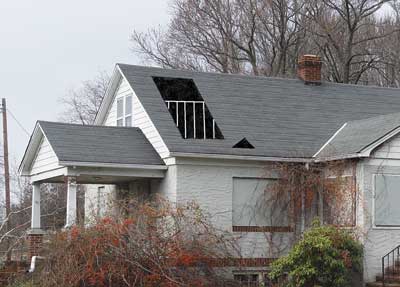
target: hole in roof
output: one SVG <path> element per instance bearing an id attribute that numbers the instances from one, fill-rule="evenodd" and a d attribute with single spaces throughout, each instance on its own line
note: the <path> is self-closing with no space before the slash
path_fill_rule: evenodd
<path id="1" fill-rule="evenodd" d="M 255 147 L 245 138 L 244 138 L 241 140 L 232 147 L 234 148 L 239 148 L 254 149 Z"/>
<path id="2" fill-rule="evenodd" d="M 195 83 L 192 79 L 164 77 L 152 77 L 155 83 L 182 137 L 186 139 L 224 139 L 223 135 L 219 127 L 208 108 Z"/>

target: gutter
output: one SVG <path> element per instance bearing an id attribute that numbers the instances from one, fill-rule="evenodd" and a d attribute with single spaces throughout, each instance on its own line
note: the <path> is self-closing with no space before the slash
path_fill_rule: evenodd
<path id="1" fill-rule="evenodd" d="M 179 157 L 196 158 L 213 159 L 217 159 L 240 160 L 258 161 L 275 162 L 292 162 L 309 163 L 313 162 L 313 158 L 306 158 L 296 157 L 292 158 L 284 157 L 274 157 L 256 156 L 252 156 L 230 155 L 213 154 L 195 153 L 189 153 L 171 152 L 169 156 L 170 157 Z"/>
<path id="2" fill-rule="evenodd" d="M 89 162 L 85 162 L 63 161 L 59 161 L 59 165 L 69 167 L 95 167 L 114 168 L 118 168 L 135 169 L 139 169 L 160 170 L 164 170 L 168 169 L 168 167 L 164 165 L 156 165 L 134 164 L 127 164 L 109 163 Z"/>

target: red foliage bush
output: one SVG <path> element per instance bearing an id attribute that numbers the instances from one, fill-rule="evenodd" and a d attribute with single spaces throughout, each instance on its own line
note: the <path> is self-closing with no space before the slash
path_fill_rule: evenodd
<path id="1" fill-rule="evenodd" d="M 74 227 L 70 230 L 55 234 L 47 250 L 45 265 L 39 286 L 147 286 L 151 287 L 202 286 L 234 286 L 234 282 L 228 283 L 209 262 L 232 256 L 235 249 L 235 243 L 228 235 L 214 229 L 198 207 L 194 204 L 173 208 L 164 202 L 160 202 L 156 204 L 135 204 L 134 209 L 130 201 L 129 206 L 130 214 L 122 219 L 119 215 L 115 218 L 107 217 L 97 221 L 94 225 L 86 228 L 82 227 Z"/>

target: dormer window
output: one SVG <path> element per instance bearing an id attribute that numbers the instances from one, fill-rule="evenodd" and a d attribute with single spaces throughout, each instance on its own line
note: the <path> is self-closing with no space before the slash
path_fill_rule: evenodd
<path id="1" fill-rule="evenodd" d="M 192 79 L 157 77 L 153 77 L 154 81 L 177 127 L 181 134 L 182 138 L 189 139 L 224 139 L 223 135 L 216 122 L 212 116 L 204 100 Z"/>
<path id="2" fill-rule="evenodd" d="M 128 96 L 121 97 L 117 99 L 117 126 L 121 126 L 130 127 L 132 126 L 132 95 L 126 95 Z"/>

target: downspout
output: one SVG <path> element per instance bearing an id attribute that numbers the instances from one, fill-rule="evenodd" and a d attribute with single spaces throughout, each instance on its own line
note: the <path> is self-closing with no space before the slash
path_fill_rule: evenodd
<path id="1" fill-rule="evenodd" d="M 30 270 L 29 268 L 28 273 L 33 273 L 35 271 L 36 265 L 36 260 L 39 259 L 45 259 L 45 257 L 39 256 L 33 256 L 31 259 Z"/>
<path id="2" fill-rule="evenodd" d="M 302 177 L 301 182 L 301 187 L 302 185 L 301 192 L 301 217 L 300 228 L 301 234 L 303 234 L 305 230 L 305 195 L 304 184 L 304 180 Z M 310 168 L 309 163 L 305 163 L 305 169 L 308 171 Z"/>

